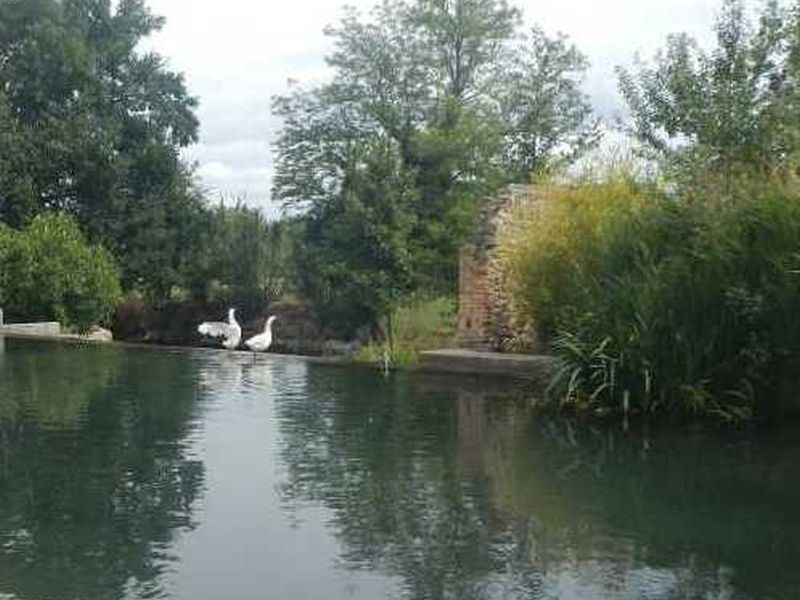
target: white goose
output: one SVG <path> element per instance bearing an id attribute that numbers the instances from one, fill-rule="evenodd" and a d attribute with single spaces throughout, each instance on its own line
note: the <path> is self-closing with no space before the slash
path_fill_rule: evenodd
<path id="1" fill-rule="evenodd" d="M 241 328 L 235 317 L 235 308 L 230 308 L 228 312 L 228 322 L 204 322 L 199 325 L 197 329 L 200 334 L 216 338 L 223 338 L 222 346 L 228 349 L 234 349 L 239 345 L 241 338 Z"/>
<path id="2" fill-rule="evenodd" d="M 272 333 L 271 329 L 272 323 L 276 320 L 277 316 L 273 315 L 267 319 L 263 332 L 250 338 L 245 341 L 245 345 L 251 350 L 255 352 L 261 351 L 265 351 L 270 347 L 272 340 Z"/>

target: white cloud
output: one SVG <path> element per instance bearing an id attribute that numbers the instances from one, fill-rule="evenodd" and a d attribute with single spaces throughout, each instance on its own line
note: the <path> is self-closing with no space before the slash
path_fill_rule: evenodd
<path id="1" fill-rule="evenodd" d="M 198 176 L 204 179 L 222 181 L 229 179 L 233 176 L 233 170 L 222 162 L 214 161 L 212 162 L 208 162 L 200 165 L 196 172 Z"/>
<path id="2" fill-rule="evenodd" d="M 198 173 L 206 187 L 228 197 L 242 197 L 274 214 L 277 209 L 269 203 L 270 149 L 280 122 L 270 114 L 271 96 L 285 92 L 289 78 L 306 82 L 322 80 L 329 74 L 323 58 L 330 49 L 330 41 L 321 32 L 326 25 L 335 24 L 342 14 L 339 0 L 293 0 L 286 2 L 251 0 L 227 0 L 223 3 L 192 0 L 148 0 L 153 13 L 167 17 L 166 27 L 145 44 L 167 57 L 171 68 L 184 72 L 190 92 L 199 97 L 200 143 L 184 152 L 188 160 L 198 162 Z M 646 59 L 663 45 L 666 34 L 683 30 L 703 41 L 707 39 L 721 0 L 559 0 L 555 3 L 530 0 L 515 3 L 523 9 L 528 23 L 537 23 L 549 33 L 565 32 L 593 63 L 584 85 L 600 113 L 611 117 L 620 106 L 613 69 L 617 64 L 629 64 L 637 51 Z M 365 10 L 379 0 L 350 0 L 346 3 Z"/>

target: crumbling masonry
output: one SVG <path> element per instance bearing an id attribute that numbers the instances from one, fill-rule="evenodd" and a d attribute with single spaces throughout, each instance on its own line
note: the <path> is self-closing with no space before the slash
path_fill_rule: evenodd
<path id="1" fill-rule="evenodd" d="M 488 200 L 480 213 L 474 230 L 468 242 L 460 249 L 459 264 L 459 307 L 457 327 L 459 342 L 462 347 L 474 350 L 494 351 L 535 350 L 536 342 L 530 330 L 515 317 L 497 252 L 498 238 L 508 224 L 514 209 L 522 205 L 529 205 L 533 209 L 537 201 L 534 185 L 510 185 Z"/>

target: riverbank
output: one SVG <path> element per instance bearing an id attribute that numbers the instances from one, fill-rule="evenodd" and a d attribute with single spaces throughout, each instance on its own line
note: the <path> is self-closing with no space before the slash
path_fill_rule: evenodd
<path id="1" fill-rule="evenodd" d="M 201 352 L 222 353 L 256 359 L 264 357 L 279 359 L 301 360 L 313 364 L 341 366 L 354 366 L 371 369 L 386 369 L 396 371 L 436 373 L 495 379 L 509 379 L 541 384 L 545 384 L 554 373 L 554 358 L 543 355 L 515 355 L 452 349 L 425 351 L 420 354 L 420 362 L 415 364 L 382 364 L 357 361 L 348 356 L 320 356 L 271 352 L 255 354 L 244 350 L 228 350 L 204 346 L 167 345 L 147 343 L 116 341 L 55 332 L 53 327 L 36 327 L 0 326 L 0 336 L 73 344 L 96 343 L 124 348 L 134 348 L 173 352 Z"/>

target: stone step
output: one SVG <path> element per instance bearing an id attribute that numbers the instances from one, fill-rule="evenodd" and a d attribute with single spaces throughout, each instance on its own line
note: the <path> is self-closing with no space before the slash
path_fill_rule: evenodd
<path id="1" fill-rule="evenodd" d="M 444 349 L 421 352 L 421 368 L 439 371 L 466 374 L 503 376 L 545 382 L 555 373 L 556 361 L 552 356 L 542 355 L 507 354 L 492 352 L 485 352 L 462 349 Z"/>

